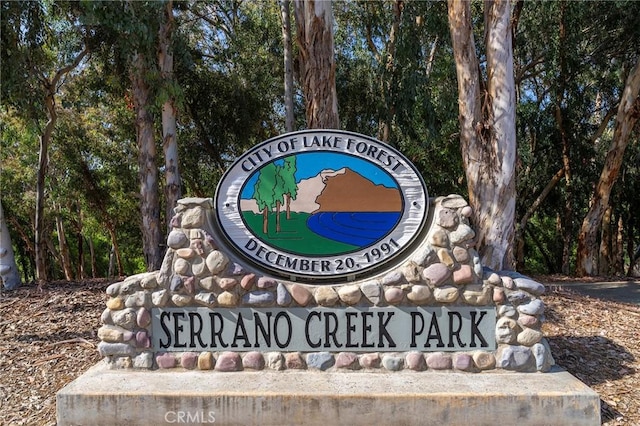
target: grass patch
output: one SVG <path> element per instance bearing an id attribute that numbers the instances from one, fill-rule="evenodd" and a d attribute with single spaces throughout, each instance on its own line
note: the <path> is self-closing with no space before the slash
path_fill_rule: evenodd
<path id="1" fill-rule="evenodd" d="M 339 255 L 348 253 L 357 250 L 359 247 L 325 238 L 311 231 L 306 224 L 310 213 L 300 213 L 292 212 L 287 220 L 285 211 L 280 212 L 280 232 L 276 232 L 276 212 L 270 212 L 268 216 L 268 232 L 264 235 L 263 228 L 263 216 L 249 211 L 243 211 L 242 216 L 246 226 L 250 229 L 252 233 L 272 246 L 291 253 L 314 256 Z"/>

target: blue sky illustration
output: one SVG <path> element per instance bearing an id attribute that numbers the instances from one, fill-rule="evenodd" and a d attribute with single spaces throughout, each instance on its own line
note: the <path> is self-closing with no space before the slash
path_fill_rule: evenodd
<path id="1" fill-rule="evenodd" d="M 327 169 L 338 170 L 345 167 L 351 169 L 372 182 L 377 185 L 382 185 L 389 188 L 399 188 L 394 179 L 385 171 L 382 168 L 360 158 L 344 154 L 328 152 L 311 152 L 309 153 L 301 153 L 296 155 L 296 182 L 315 176 L 320 172 Z M 253 196 L 254 188 L 258 178 L 259 172 L 254 172 L 244 185 L 241 195 L 241 199 L 251 199 Z M 281 164 L 285 161 L 282 159 L 276 161 L 276 164 Z"/>

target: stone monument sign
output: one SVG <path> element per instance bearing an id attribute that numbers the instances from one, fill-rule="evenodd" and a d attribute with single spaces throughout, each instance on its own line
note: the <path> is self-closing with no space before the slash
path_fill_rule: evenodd
<path id="1" fill-rule="evenodd" d="M 179 201 L 167 240 L 167 249 L 161 270 L 132 276 L 107 288 L 108 297 L 98 333 L 103 361 L 57 393 L 57 422 L 61 425 L 144 425 L 153 424 L 298 425 L 445 424 L 599 425 L 599 396 L 554 363 L 541 329 L 544 318 L 543 285 L 517 273 L 491 270 L 481 265 L 470 220 L 472 209 L 459 195 L 430 197 L 419 173 L 404 156 L 391 147 L 363 135 L 332 130 L 292 132 L 266 141 L 238 158 L 221 179 L 214 198 L 187 198 Z"/>
<path id="2" fill-rule="evenodd" d="M 181 368 L 219 371 L 305 369 L 324 371 L 381 369 L 386 370 L 453 370 L 469 372 L 496 369 L 523 371 L 547 371 L 554 362 L 541 332 L 544 306 L 540 298 L 544 285 L 516 273 L 493 271 L 483 267 L 474 246 L 475 233 L 470 224 L 471 208 L 460 195 L 429 197 L 423 179 L 408 159 L 388 145 L 359 134 L 330 130 L 292 132 L 261 143 L 236 160 L 221 180 L 214 199 L 180 199 L 167 241 L 168 248 L 160 271 L 132 276 L 107 288 L 109 299 L 102 317 L 99 350 L 113 368 Z"/>

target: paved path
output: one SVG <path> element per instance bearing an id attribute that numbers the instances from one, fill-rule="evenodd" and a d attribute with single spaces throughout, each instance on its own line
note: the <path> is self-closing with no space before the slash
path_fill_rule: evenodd
<path id="1" fill-rule="evenodd" d="M 634 281 L 610 281 L 583 283 L 577 282 L 550 282 L 546 285 L 562 287 L 591 297 L 633 304 L 640 305 L 640 280 Z"/>

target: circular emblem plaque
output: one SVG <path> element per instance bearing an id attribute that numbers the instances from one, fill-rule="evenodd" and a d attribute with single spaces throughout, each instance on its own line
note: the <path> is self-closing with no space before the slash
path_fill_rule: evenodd
<path id="1" fill-rule="evenodd" d="M 360 275 L 393 259 L 406 249 L 421 231 L 427 216 L 428 196 L 422 178 L 410 162 L 400 153 L 388 145 L 359 134 L 333 130 L 310 130 L 285 134 L 261 143 L 240 157 L 223 176 L 216 191 L 215 204 L 219 226 L 231 245 L 245 258 L 275 273 L 295 279 L 299 277 L 321 279 Z"/>

